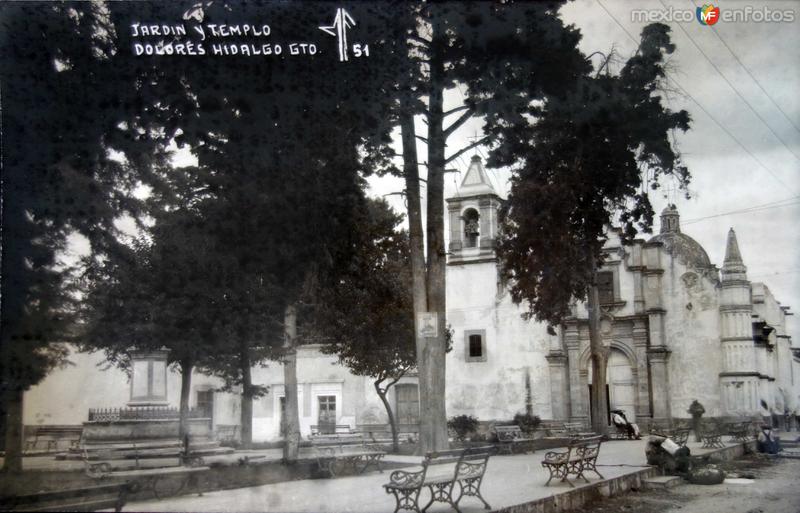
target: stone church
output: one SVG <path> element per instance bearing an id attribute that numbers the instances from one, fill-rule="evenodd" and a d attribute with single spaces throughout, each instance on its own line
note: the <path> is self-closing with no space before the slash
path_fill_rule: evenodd
<path id="1" fill-rule="evenodd" d="M 607 387 L 610 407 L 624 410 L 630 419 L 688 417 L 687 408 L 695 398 L 704 405 L 707 417 L 779 414 L 800 408 L 800 349 L 794 349 L 785 324 L 790 309 L 777 301 L 765 284 L 749 281 L 735 232 L 730 229 L 722 268 L 712 263 L 702 246 L 681 230 L 679 211 L 671 205 L 661 213 L 660 233 L 648 240 L 638 239 L 624 246 L 613 228 L 605 245 L 606 260 L 598 275 L 602 308 L 601 331 L 603 343 L 610 348 Z M 479 157 L 474 156 L 457 194 L 447 199 L 446 220 L 449 236 L 449 258 L 447 270 L 447 321 L 453 330 L 454 347 L 447 357 L 447 416 L 470 414 L 483 421 L 511 419 L 517 412 L 531 411 L 545 420 L 588 420 L 591 384 L 587 311 L 582 303 L 572 305 L 572 315 L 554 336 L 547 333 L 546 326 L 520 317 L 524 309 L 514 304 L 500 280 L 494 250 L 501 196 L 491 183 Z M 132 376 L 102 366 L 102 355 L 72 354 L 75 365 L 57 371 L 25 395 L 25 425 L 78 424 L 89 420 L 88 409 L 144 405 L 178 406 L 180 378 L 165 366 L 165 354 L 137 355 Z M 369 379 L 352 375 L 332 357 L 321 354 L 318 346 L 308 345 L 298 351 L 298 394 L 302 435 L 310 434 L 311 426 L 327 422 L 357 427 L 386 423 L 386 415 Z M 274 363 L 253 369 L 253 383 L 268 386 L 269 392 L 255 402 L 253 412 L 253 440 L 279 440 L 284 396 L 281 365 Z M 190 403 L 216 426 L 239 424 L 239 396 L 218 391 L 217 379 L 195 373 Z M 395 386 L 390 398 L 403 431 L 413 431 L 419 419 L 417 378 L 410 374 Z"/>

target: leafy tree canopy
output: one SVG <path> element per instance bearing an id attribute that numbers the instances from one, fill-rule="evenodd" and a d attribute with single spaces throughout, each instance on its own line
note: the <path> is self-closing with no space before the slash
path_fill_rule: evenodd
<path id="1" fill-rule="evenodd" d="M 383 200 L 370 200 L 359 221 L 359 239 L 357 252 L 329 283 L 321 284 L 309 314 L 316 332 L 324 344 L 322 352 L 338 355 L 340 362 L 348 367 L 353 373 L 381 380 L 400 377 L 416 364 L 413 309 L 411 299 L 409 255 L 407 233 L 395 231 L 401 219 Z"/>
<path id="2" fill-rule="evenodd" d="M 607 228 L 615 222 L 620 225 L 623 239 L 629 240 L 640 230 L 649 231 L 654 216 L 647 191 L 657 187 L 661 176 L 672 176 L 681 184 L 687 184 L 691 176 L 672 146 L 670 136 L 674 130 L 688 130 L 690 118 L 686 111 L 673 112 L 665 106 L 659 93 L 665 78 L 664 56 L 673 52 L 667 25 L 656 24 L 645 27 L 639 48 L 616 75 L 609 72 L 606 62 L 598 71 L 585 74 L 562 94 L 549 97 L 543 102 L 532 102 L 524 114 L 524 122 L 513 125 L 491 122 L 489 129 L 499 140 L 488 164 L 495 166 L 515 166 L 509 197 L 501 212 L 503 223 L 498 250 L 515 302 L 528 301 L 530 309 L 528 315 L 555 325 L 568 315 L 572 298 L 584 299 L 594 281 L 594 270 L 602 259 L 601 250 Z"/>

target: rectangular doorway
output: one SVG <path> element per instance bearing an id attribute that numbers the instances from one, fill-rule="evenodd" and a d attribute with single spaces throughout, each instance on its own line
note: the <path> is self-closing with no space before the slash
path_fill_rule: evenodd
<path id="1" fill-rule="evenodd" d="M 211 419 L 213 426 L 214 398 L 214 390 L 198 390 L 196 396 L 197 401 L 196 403 L 197 411 L 202 417 Z"/>
<path id="2" fill-rule="evenodd" d="M 396 393 L 396 413 L 398 425 L 417 425 L 419 422 L 419 399 L 418 386 L 415 384 L 402 384 L 396 386 L 395 395 Z"/>
<path id="3" fill-rule="evenodd" d="M 317 423 L 321 434 L 331 434 L 335 433 L 335 429 L 337 417 L 336 412 L 336 395 L 322 395 L 318 397 L 318 415 Z"/>

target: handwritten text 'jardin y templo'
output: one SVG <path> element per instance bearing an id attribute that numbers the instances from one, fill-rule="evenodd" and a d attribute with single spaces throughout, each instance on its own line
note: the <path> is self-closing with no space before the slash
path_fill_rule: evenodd
<path id="1" fill-rule="evenodd" d="M 134 39 L 133 48 L 135 56 L 261 56 L 298 55 L 314 55 L 319 52 L 315 43 L 300 41 L 280 43 L 268 40 L 272 32 L 269 24 L 196 24 L 188 28 L 182 24 L 161 24 L 133 23 L 131 27 L 131 34 Z"/>

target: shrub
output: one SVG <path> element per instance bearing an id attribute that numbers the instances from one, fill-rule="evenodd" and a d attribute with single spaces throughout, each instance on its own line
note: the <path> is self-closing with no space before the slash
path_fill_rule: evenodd
<path id="1" fill-rule="evenodd" d="M 514 417 L 513 424 L 517 425 L 523 433 L 529 434 L 533 432 L 538 428 L 541 423 L 541 420 L 539 416 L 533 415 L 526 413 L 517 413 Z"/>
<path id="2" fill-rule="evenodd" d="M 469 434 L 475 432 L 478 426 L 478 419 L 469 415 L 459 415 L 450 418 L 447 423 L 448 428 L 453 431 L 455 438 L 459 441 L 464 441 Z"/>

